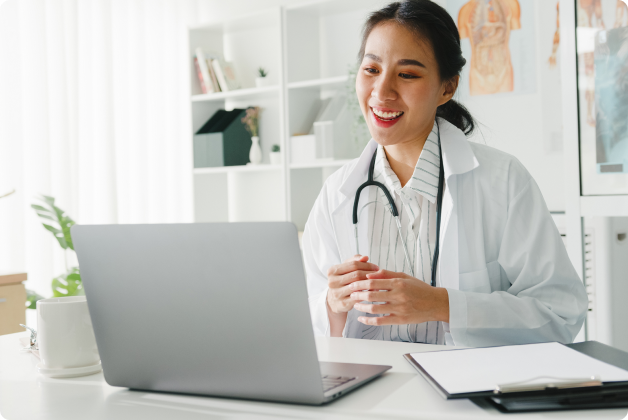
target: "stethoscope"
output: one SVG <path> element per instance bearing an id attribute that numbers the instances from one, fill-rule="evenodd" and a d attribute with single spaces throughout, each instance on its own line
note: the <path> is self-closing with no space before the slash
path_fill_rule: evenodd
<path id="1" fill-rule="evenodd" d="M 399 235 L 402 239 L 401 226 L 398 210 L 392 197 L 386 186 L 378 182 L 373 179 L 375 165 L 377 153 L 377 148 L 371 160 L 368 175 L 368 180 L 357 189 L 353 209 L 353 220 L 356 244 L 356 254 L 360 255 L 359 249 L 358 230 L 358 205 L 360 194 L 365 187 L 372 186 L 378 187 L 382 190 L 388 201 L 392 215 L 395 219 Z M 444 187 L 444 173 L 442 153 L 440 138 L 440 131 L 437 122 L 438 136 L 438 143 L 440 158 L 440 166 L 438 187 L 436 217 L 437 222 L 436 233 L 436 243 L 434 252 L 432 268 L 431 285 L 435 288 L 436 282 L 436 275 L 439 252 L 441 213 L 442 200 Z M 407 247 L 405 241 L 402 240 L 406 262 L 410 268 L 413 278 L 414 276 L 414 268 L 411 264 Z"/>

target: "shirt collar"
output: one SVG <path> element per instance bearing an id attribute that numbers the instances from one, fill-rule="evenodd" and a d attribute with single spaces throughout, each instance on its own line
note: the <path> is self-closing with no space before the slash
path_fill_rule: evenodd
<path id="1" fill-rule="evenodd" d="M 436 202 L 438 191 L 438 186 L 440 170 L 440 154 L 438 128 L 436 123 L 435 123 L 423 147 L 423 149 L 415 167 L 413 175 L 404 188 L 411 190 L 423 196 L 432 203 Z"/>
<path id="2" fill-rule="evenodd" d="M 437 120 L 440 133 L 444 167 L 445 180 L 447 180 L 453 175 L 457 175 L 465 173 L 477 168 L 479 164 L 465 135 L 461 130 L 442 118 L 438 117 Z M 375 140 L 371 139 L 358 159 L 354 160 L 348 167 L 344 175 L 338 190 L 342 194 L 347 198 L 353 198 L 357 189 L 362 183 L 366 181 L 369 165 L 373 155 L 377 147 Z M 345 200 L 340 203 L 344 204 Z"/>
<path id="3" fill-rule="evenodd" d="M 376 169 L 383 177 L 383 181 L 389 190 L 394 191 L 400 196 L 403 201 L 408 201 L 411 196 L 415 194 L 421 195 L 431 202 L 435 204 L 438 191 L 438 187 L 440 166 L 440 152 L 438 144 L 439 140 L 437 123 L 435 123 L 424 145 L 412 176 L 406 185 L 402 188 L 397 176 L 391 168 L 385 154 L 383 146 L 378 145 L 377 150 Z"/>

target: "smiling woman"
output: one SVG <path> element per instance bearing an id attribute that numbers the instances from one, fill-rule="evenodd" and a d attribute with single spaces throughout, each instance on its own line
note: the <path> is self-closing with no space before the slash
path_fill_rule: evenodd
<path id="1" fill-rule="evenodd" d="M 413 2 L 393 4 L 373 14 L 365 24 L 359 58 L 361 65 L 356 82 L 356 91 L 369 128 L 374 137 L 385 143 L 389 137 L 394 143 L 409 142 L 419 145 L 415 138 L 426 138 L 431 129 L 436 116 L 444 118 L 467 134 L 473 131 L 475 124 L 469 112 L 452 98 L 458 86 L 460 72 L 466 61 L 462 55 L 458 33 L 455 25 L 447 14 L 436 21 L 440 7 L 430 2 L 424 2 L 423 8 L 411 7 Z M 394 130 L 378 130 L 391 127 L 401 120 L 406 121 Z M 395 48 L 388 48 L 387 42 L 394 40 Z M 398 109 L 385 105 L 394 103 Z M 425 19 L 431 15 L 432 19 Z"/>
<path id="2" fill-rule="evenodd" d="M 303 246 L 314 329 L 319 334 L 357 338 L 477 346 L 483 346 L 551 341 L 571 342 L 582 326 L 587 304 L 586 292 L 569 260 L 563 244 L 536 183 L 522 165 L 512 156 L 466 140 L 476 125 L 466 108 L 453 100 L 464 64 L 457 27 L 447 12 L 430 0 L 405 0 L 375 11 L 365 23 L 356 86 L 358 101 L 373 139 L 361 155 L 328 178 L 313 208 L 305 228 Z M 355 249 L 368 252 L 354 256 Z"/>

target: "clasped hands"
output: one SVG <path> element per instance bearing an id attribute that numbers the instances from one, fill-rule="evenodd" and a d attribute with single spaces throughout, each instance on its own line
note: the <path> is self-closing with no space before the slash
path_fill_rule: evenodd
<path id="1" fill-rule="evenodd" d="M 418 279 L 401 272 L 395 272 L 381 269 L 376 265 L 368 262 L 368 256 L 357 255 L 342 263 L 330 268 L 328 272 L 328 280 L 329 290 L 327 296 L 327 302 L 329 309 L 336 314 L 348 313 L 352 308 L 371 314 L 388 314 L 387 316 L 373 317 L 358 316 L 358 321 L 367 325 L 382 325 L 415 324 L 431 321 L 440 321 L 449 322 L 449 302 L 447 289 L 432 286 Z"/>

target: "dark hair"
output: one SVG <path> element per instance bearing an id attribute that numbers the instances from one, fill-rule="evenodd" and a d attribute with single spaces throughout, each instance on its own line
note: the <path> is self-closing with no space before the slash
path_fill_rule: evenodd
<path id="1" fill-rule="evenodd" d="M 394 22 L 423 36 L 430 42 L 438 65 L 440 79 L 447 82 L 460 73 L 466 61 L 462 55 L 459 32 L 453 20 L 447 11 L 437 4 L 429 0 L 407 0 L 392 3 L 382 9 L 372 13 L 367 20 L 363 28 L 362 41 L 359 56 L 360 63 L 365 55 L 365 46 L 367 39 L 371 32 L 377 25 L 387 22 Z M 476 124 L 473 118 L 467 109 L 455 100 L 451 99 L 437 108 L 436 116 L 443 118 L 461 130 L 467 135 L 472 133 Z"/>

